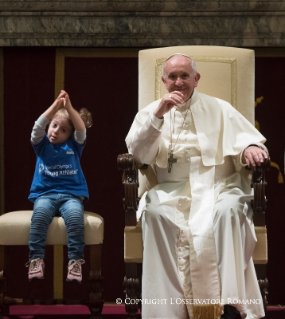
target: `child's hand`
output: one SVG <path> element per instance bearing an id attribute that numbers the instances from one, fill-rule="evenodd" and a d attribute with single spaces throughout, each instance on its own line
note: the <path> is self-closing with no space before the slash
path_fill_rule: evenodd
<path id="1" fill-rule="evenodd" d="M 62 103 L 64 103 L 65 97 L 66 92 L 61 91 L 61 92 L 54 102 L 53 103 L 43 114 L 47 119 L 52 120 L 53 116 L 55 115 L 59 108 Z"/>
<path id="2" fill-rule="evenodd" d="M 62 102 L 63 104 L 64 100 L 64 96 L 65 94 L 62 90 L 61 92 L 57 98 L 56 99 L 51 106 L 52 107 L 57 111 L 59 108 Z"/>
<path id="3" fill-rule="evenodd" d="M 63 90 L 61 90 L 61 94 L 64 94 L 64 99 L 63 103 L 64 107 L 67 111 L 69 111 L 73 108 L 72 107 L 69 96 L 67 92 Z"/>
<path id="4" fill-rule="evenodd" d="M 61 94 L 63 94 L 64 98 L 63 104 L 69 115 L 70 119 L 71 120 L 76 131 L 81 131 L 85 130 L 85 125 L 79 114 L 73 107 L 70 101 L 70 100 L 69 96 L 67 92 L 63 90 L 61 90 Z"/>

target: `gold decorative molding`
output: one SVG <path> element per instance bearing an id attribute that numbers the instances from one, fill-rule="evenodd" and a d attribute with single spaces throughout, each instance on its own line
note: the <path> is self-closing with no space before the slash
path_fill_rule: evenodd
<path id="1" fill-rule="evenodd" d="M 270 164 L 270 166 L 276 168 L 278 171 L 278 183 L 284 183 L 284 179 L 279 166 L 277 163 L 271 161 Z"/>
<path id="2" fill-rule="evenodd" d="M 96 48 L 92 49 L 56 49 L 55 76 L 55 98 L 59 95 L 60 90 L 64 88 L 64 82 L 65 58 L 69 57 L 88 58 L 106 58 L 104 57 L 113 58 L 121 58 L 132 57 L 137 58 L 139 49 L 133 48 L 120 49 L 116 48 L 111 49 L 107 48 L 102 49 L 100 48 Z"/>
<path id="3" fill-rule="evenodd" d="M 5 195 L 4 182 L 5 178 L 4 163 L 4 72 L 4 64 L 3 49 L 0 49 L 0 215 L 4 213 L 5 205 Z"/>
<path id="4" fill-rule="evenodd" d="M 231 70 L 231 103 L 234 108 L 237 108 L 237 62 L 235 58 L 216 57 L 210 56 L 192 56 L 193 60 L 196 62 L 212 62 L 225 63 L 230 64 Z M 162 97 L 160 95 L 161 93 L 161 78 L 163 71 L 163 65 L 166 59 L 167 58 L 156 59 L 155 72 L 155 98 L 156 100 Z"/>
<path id="5" fill-rule="evenodd" d="M 55 85 L 54 98 L 56 99 L 61 89 L 64 89 L 64 79 L 65 61 L 65 55 L 60 52 L 58 52 L 59 50 L 56 51 L 55 68 Z"/>
<path id="6" fill-rule="evenodd" d="M 54 261 L 53 266 L 54 267 L 53 272 L 53 291 L 54 299 L 63 299 L 63 246 L 61 245 L 54 245 L 53 248 Z"/>

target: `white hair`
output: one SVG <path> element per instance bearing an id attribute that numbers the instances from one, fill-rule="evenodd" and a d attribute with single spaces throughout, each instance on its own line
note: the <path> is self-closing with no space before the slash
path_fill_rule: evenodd
<path id="1" fill-rule="evenodd" d="M 195 62 L 192 58 L 187 55 L 180 53 L 176 53 L 168 57 L 165 61 L 163 65 L 163 76 L 164 80 L 166 78 L 165 69 L 165 65 L 168 60 L 175 56 L 183 56 L 189 59 L 191 64 L 192 69 L 194 73 L 195 76 L 197 73 L 197 67 Z"/>

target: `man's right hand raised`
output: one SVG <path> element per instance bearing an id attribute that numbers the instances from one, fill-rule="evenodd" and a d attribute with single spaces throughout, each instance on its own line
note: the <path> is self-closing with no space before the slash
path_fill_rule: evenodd
<path id="1" fill-rule="evenodd" d="M 156 110 L 153 113 L 157 118 L 162 119 L 164 115 L 165 114 L 169 112 L 174 106 L 178 104 L 182 104 L 185 102 L 183 93 L 179 91 L 173 91 L 173 92 L 165 94 L 162 99 Z"/>

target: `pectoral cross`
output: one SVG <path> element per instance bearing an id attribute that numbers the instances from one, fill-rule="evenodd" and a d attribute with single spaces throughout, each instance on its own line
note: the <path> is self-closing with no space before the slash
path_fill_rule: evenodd
<path id="1" fill-rule="evenodd" d="M 177 162 L 177 158 L 172 157 L 174 156 L 173 154 L 173 150 L 171 150 L 168 160 L 168 173 L 169 173 L 171 172 L 172 164 Z"/>

